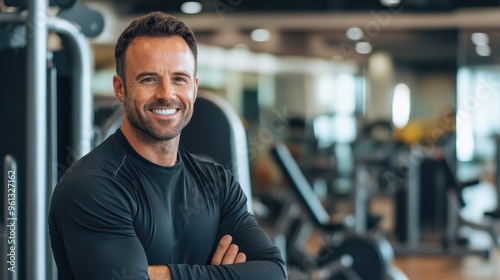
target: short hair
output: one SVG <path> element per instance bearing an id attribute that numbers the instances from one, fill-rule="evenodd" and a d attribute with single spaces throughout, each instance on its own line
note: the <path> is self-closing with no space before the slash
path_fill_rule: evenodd
<path id="1" fill-rule="evenodd" d="M 133 39 L 139 36 L 160 37 L 180 36 L 184 39 L 191 51 L 194 57 L 195 65 L 195 74 L 197 70 L 197 48 L 195 36 L 191 29 L 182 21 L 169 14 L 161 12 L 151 12 L 132 21 L 121 34 L 117 41 L 115 49 L 116 73 L 125 81 L 125 56 L 127 48 Z"/>

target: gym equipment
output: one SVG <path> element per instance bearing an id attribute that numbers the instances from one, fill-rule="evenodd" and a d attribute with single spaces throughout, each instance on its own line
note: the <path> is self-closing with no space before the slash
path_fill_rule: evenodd
<path id="1" fill-rule="evenodd" d="M 500 219 L 500 134 L 499 136 L 498 134 L 493 136 L 495 143 L 496 148 L 495 161 L 496 164 L 495 169 L 496 178 L 495 183 L 497 207 L 493 210 L 491 211 L 485 212 L 485 215 L 490 217 L 496 220 Z"/>
<path id="2" fill-rule="evenodd" d="M 352 179 L 354 186 L 352 193 L 353 206 L 354 226 L 355 232 L 359 234 L 374 230 L 378 230 L 378 225 L 383 217 L 371 214 L 369 208 L 370 200 L 373 194 L 389 194 L 393 191 L 390 183 L 385 176 L 386 172 L 392 169 L 394 162 L 394 158 L 400 148 L 392 138 L 393 132 L 393 124 L 389 121 L 383 120 L 380 120 L 364 124 L 359 131 L 358 136 L 353 144 L 354 172 Z"/>
<path id="3" fill-rule="evenodd" d="M 278 165 L 293 189 L 295 196 L 300 203 L 296 203 L 290 199 L 285 199 L 285 205 L 277 223 L 277 232 L 275 238 L 286 259 L 287 265 L 293 266 L 306 273 L 310 279 L 406 279 L 406 276 L 391 265 L 393 258 L 393 251 L 391 245 L 384 237 L 375 235 L 359 235 L 346 233 L 347 223 L 332 223 L 330 217 L 315 194 L 288 150 L 284 143 L 276 143 L 271 152 Z M 309 235 L 310 230 L 305 222 L 299 219 L 300 208 L 304 208 L 308 218 L 322 235 L 326 243 L 316 256 L 307 255 L 301 248 Z M 335 235 L 343 233 L 347 235 L 339 241 L 335 241 Z"/>
<path id="4" fill-rule="evenodd" d="M 104 19 L 102 15 L 98 12 L 88 8 L 84 4 L 77 3 L 70 8 L 60 12 L 58 16 L 69 21 L 76 23 L 80 27 L 80 31 L 88 38 L 94 38 L 101 34 L 104 28 Z"/>
<path id="5" fill-rule="evenodd" d="M 180 146 L 193 153 L 201 157 L 205 157 L 222 165 L 231 170 L 247 197 L 247 205 L 249 212 L 253 213 L 253 209 L 247 141 L 245 130 L 241 120 L 231 105 L 220 97 L 212 93 L 205 91 L 199 91 L 195 102 L 193 115 L 189 123 L 182 131 L 180 141 Z"/>
<path id="6" fill-rule="evenodd" d="M 3 102 L 9 105 L 3 107 L 0 113 L 2 128 L 8 132 L 0 147 L 0 156 L 10 155 L 17 160 L 17 171 L 19 202 L 17 209 L 19 214 L 17 228 L 18 248 L 22 254 L 18 254 L 16 259 L 17 279 L 52 279 L 56 277 L 55 264 L 51 263 L 52 257 L 48 244 L 47 223 L 47 208 L 50 195 L 59 175 L 60 165 L 68 166 L 90 151 L 93 131 L 92 126 L 92 96 L 90 83 L 92 68 L 89 42 L 77 27 L 67 20 L 57 17 L 50 17 L 47 13 L 47 1 L 38 0 L 28 1 L 4 1 L 5 5 L 14 5 L 20 7 L 14 12 L 0 12 L 0 49 Z M 67 80 L 69 89 L 60 90 L 56 61 L 60 55 L 67 55 L 69 59 L 62 59 L 70 65 L 71 78 Z M 49 31 L 60 36 L 64 49 L 64 54 L 47 51 L 47 39 Z M 49 1 L 62 8 L 69 8 L 76 1 Z M 57 103 L 64 98 L 69 101 L 61 105 Z M 59 146 L 64 150 L 64 154 L 58 153 Z M 1 275 L 8 266 L 3 265 Z M 60 126 L 60 122 L 66 122 L 66 126 Z M 58 90 L 68 94 L 57 94 Z M 8 229 L 4 225 L 2 232 Z"/>
<path id="7" fill-rule="evenodd" d="M 118 129 L 120 128 L 122 122 L 123 116 L 123 106 L 119 106 L 115 108 L 107 107 L 96 110 L 96 115 L 100 115 L 105 114 L 105 116 L 98 120 L 98 119 L 95 120 L 94 131 L 95 132 L 94 139 L 94 147 L 101 143 L 111 135 Z M 105 110 L 107 112 L 101 112 Z"/>
<path id="8" fill-rule="evenodd" d="M 373 175 L 369 173 L 370 166 L 376 165 L 388 161 L 387 156 L 387 151 L 380 151 L 360 154 L 358 151 L 355 155 L 355 165 L 353 177 L 354 184 L 354 188 L 352 192 L 353 211 L 354 221 L 354 231 L 358 234 L 362 234 L 372 230 L 378 230 L 379 223 L 382 219 L 382 216 L 372 215 L 369 210 L 370 196 L 378 186 L 373 187 Z M 377 180 L 381 178 L 376 178 Z"/>
<path id="9" fill-rule="evenodd" d="M 491 248 L 473 250 L 466 247 L 463 238 L 459 237 L 459 229 L 464 226 L 487 232 L 491 237 L 496 247 L 499 245 L 493 225 L 475 223 L 467 220 L 461 216 L 460 210 L 465 204 L 461 196 L 462 190 L 466 187 L 478 184 L 479 180 L 473 180 L 466 182 L 459 182 L 456 178 L 448 163 L 443 156 L 415 158 L 406 161 L 414 163 L 408 165 L 409 178 L 405 180 L 406 186 L 399 189 L 397 196 L 397 220 L 396 233 L 400 243 L 395 246 L 396 254 L 404 255 L 409 254 L 439 255 L 444 254 L 459 256 L 474 254 L 489 259 L 491 252 Z M 422 238 L 422 228 L 425 224 L 424 218 L 428 216 L 434 216 L 437 211 L 444 212 L 442 217 L 437 223 L 442 227 L 437 230 L 442 232 L 439 240 L 433 242 Z M 424 195 L 438 200 L 430 204 L 423 200 Z M 423 212 L 423 208 L 431 209 L 431 213 Z M 424 178 L 422 172 L 426 166 L 427 171 Z M 429 189 L 441 194 L 429 193 Z M 422 181 L 423 177 L 426 181 L 424 188 Z M 436 205 L 441 207 L 433 208 L 432 204 Z"/>
<path id="10" fill-rule="evenodd" d="M 3 0 L 5 5 L 9 7 L 16 7 L 20 8 L 25 9 L 29 8 L 29 5 L 38 1 L 22 0 Z M 62 9 L 68 9 L 72 7 L 77 1 L 75 0 L 49 0 L 48 2 L 49 6 L 56 6 L 61 8 Z M 45 3 L 48 1 L 44 1 Z"/>

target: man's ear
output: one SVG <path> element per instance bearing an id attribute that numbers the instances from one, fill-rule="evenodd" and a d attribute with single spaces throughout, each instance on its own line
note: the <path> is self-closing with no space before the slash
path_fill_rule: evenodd
<path id="1" fill-rule="evenodd" d="M 195 81 L 195 85 L 194 92 L 193 101 L 196 101 L 198 90 L 198 76 L 196 76 Z"/>
<path id="2" fill-rule="evenodd" d="M 114 75 L 113 78 L 113 86 L 115 95 L 118 99 L 119 101 L 123 103 L 125 99 L 125 86 L 124 82 L 119 75 Z"/>

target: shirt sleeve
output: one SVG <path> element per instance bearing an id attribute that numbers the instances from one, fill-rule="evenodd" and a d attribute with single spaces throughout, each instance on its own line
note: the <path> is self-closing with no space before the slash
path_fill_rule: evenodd
<path id="1" fill-rule="evenodd" d="M 233 243 L 238 245 L 240 251 L 246 254 L 248 260 L 244 263 L 218 266 L 206 265 L 168 264 L 172 275 L 172 280 L 183 279 L 233 279 L 238 280 L 287 279 L 285 264 L 279 250 L 272 242 L 263 229 L 258 225 L 253 216 L 248 212 L 246 204 L 247 199 L 240 186 L 234 178 L 227 170 L 220 178 L 220 190 L 219 194 L 220 204 L 220 223 L 216 241 L 217 243 L 213 245 L 212 256 L 219 241 L 224 235 L 229 234 L 233 237 Z"/>
<path id="2" fill-rule="evenodd" d="M 135 233 L 132 221 L 133 202 L 125 192 L 109 187 L 113 183 L 112 179 L 95 176 L 84 178 L 80 176 L 61 183 L 57 187 L 52 197 L 49 221 L 49 230 L 52 248 L 59 272 L 59 279 L 80 279 L 84 280 L 93 279 L 97 280 L 124 279 L 138 280 L 143 279 L 149 279 L 147 272 L 148 261 L 143 248 Z"/>

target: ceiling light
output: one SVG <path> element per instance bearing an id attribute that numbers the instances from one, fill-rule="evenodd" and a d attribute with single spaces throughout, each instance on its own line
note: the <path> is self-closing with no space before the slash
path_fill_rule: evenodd
<path id="1" fill-rule="evenodd" d="M 480 56 L 490 56 L 491 52 L 491 50 L 489 46 L 487 45 L 477 45 L 476 48 L 476 53 Z"/>
<path id="2" fill-rule="evenodd" d="M 356 51 L 361 54 L 368 54 L 372 52 L 372 45 L 370 43 L 366 42 L 357 42 L 355 46 Z"/>
<path id="3" fill-rule="evenodd" d="M 270 38 L 270 33 L 268 30 L 264 29 L 256 29 L 252 31 L 251 36 L 252 40 L 259 42 L 264 42 L 269 40 Z"/>
<path id="4" fill-rule="evenodd" d="M 410 91 L 407 85 L 402 83 L 396 86 L 394 91 L 392 109 L 392 115 L 393 113 L 392 120 L 393 124 L 398 128 L 404 128 L 408 124 L 410 113 L 411 104 Z"/>
<path id="5" fill-rule="evenodd" d="M 192 1 L 194 2 L 184 2 L 181 6 L 181 10 L 183 13 L 190 14 L 196 14 L 201 12 L 202 8 L 202 7 L 201 3 Z"/>
<path id="6" fill-rule="evenodd" d="M 489 38 L 487 34 L 483 33 L 473 33 L 471 36 L 471 38 L 472 42 L 476 45 L 487 45 L 489 42 Z"/>
<path id="7" fill-rule="evenodd" d="M 394 6 L 400 4 L 400 0 L 380 0 L 380 3 L 385 6 Z"/>
<path id="8" fill-rule="evenodd" d="M 352 40 L 359 40 L 363 38 L 364 34 L 362 30 L 360 28 L 356 27 L 352 27 L 348 29 L 347 28 L 346 35 L 347 37 Z"/>

